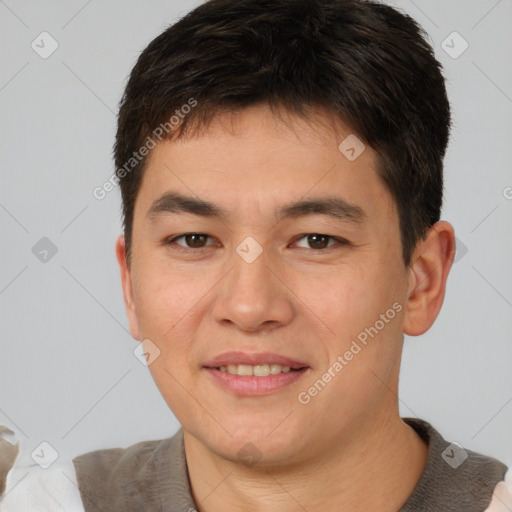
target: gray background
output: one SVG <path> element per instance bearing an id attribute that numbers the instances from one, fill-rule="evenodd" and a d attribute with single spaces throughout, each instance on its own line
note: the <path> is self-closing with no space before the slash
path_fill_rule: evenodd
<path id="1" fill-rule="evenodd" d="M 92 196 L 93 188 L 102 184 L 114 171 L 111 158 L 116 109 L 127 76 L 141 50 L 170 23 L 199 3 L 188 1 L 30 1 L 0 0 L 0 163 L 2 187 L 0 193 L 1 264 L 0 268 L 1 346 L 0 373 L 0 423 L 15 428 L 28 453 L 45 440 L 64 458 L 101 447 L 124 446 L 140 440 L 170 436 L 179 425 L 161 398 L 147 370 L 132 353 L 137 345 L 128 332 L 113 244 L 120 231 L 120 199 L 117 189 L 100 202 Z M 426 418 L 448 439 L 512 464 L 512 265 L 512 202 L 511 143 L 512 107 L 512 0 L 403 1 L 393 3 L 417 19 L 431 36 L 437 55 L 444 65 L 453 109 L 454 129 L 446 163 L 446 199 L 443 217 L 454 224 L 459 240 L 459 252 L 449 280 L 445 305 L 435 326 L 423 337 L 406 339 L 400 393 L 401 415 Z M 30 45 L 45 30 L 58 42 L 58 50 L 43 60 Z M 31 250 L 42 237 L 50 238 L 58 252 L 43 263 Z M 457 59 L 452 57 L 464 48 L 457 31 L 470 46 Z"/>

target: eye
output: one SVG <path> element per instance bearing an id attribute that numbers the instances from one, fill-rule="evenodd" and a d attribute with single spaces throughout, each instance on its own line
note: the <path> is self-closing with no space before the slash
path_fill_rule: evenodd
<path id="1" fill-rule="evenodd" d="M 166 244 L 170 245 L 175 243 L 176 244 L 183 247 L 193 249 L 200 249 L 206 247 L 210 245 L 214 245 L 214 243 L 206 243 L 211 237 L 205 234 L 199 233 L 187 233 L 173 238 L 166 241 Z"/>
<path id="2" fill-rule="evenodd" d="M 306 248 L 319 250 L 329 248 L 336 244 L 345 245 L 349 245 L 349 242 L 343 239 L 323 234 L 315 234 L 310 234 L 304 235 L 299 238 L 295 241 L 295 245 L 302 248 Z"/>

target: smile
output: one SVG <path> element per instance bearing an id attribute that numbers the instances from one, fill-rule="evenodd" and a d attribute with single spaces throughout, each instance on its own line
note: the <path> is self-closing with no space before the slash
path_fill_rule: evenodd
<path id="1" fill-rule="evenodd" d="M 283 366 L 279 364 L 263 364 L 255 365 L 240 364 L 234 365 L 221 366 L 217 369 L 222 372 L 226 372 L 233 375 L 247 376 L 264 377 L 271 375 L 276 375 L 282 373 L 287 373 L 291 371 L 298 371 L 288 366 Z"/>
<path id="2" fill-rule="evenodd" d="M 205 363 L 202 369 L 209 375 L 213 384 L 224 391 L 228 391 L 238 396 L 263 396 L 276 392 L 294 383 L 312 369 L 305 362 L 281 354 L 271 353 L 254 353 L 238 351 L 221 354 Z"/>

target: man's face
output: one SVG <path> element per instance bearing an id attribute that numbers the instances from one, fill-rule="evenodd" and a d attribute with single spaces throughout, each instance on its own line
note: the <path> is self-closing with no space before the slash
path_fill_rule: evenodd
<path id="1" fill-rule="evenodd" d="M 149 339 L 161 351 L 149 368 L 160 391 L 186 432 L 223 457 L 235 460 L 246 455 L 273 463 L 326 456 L 334 443 L 345 443 L 380 424 L 396 411 L 396 390 L 401 350 L 403 319 L 408 290 L 408 269 L 403 265 L 398 218 L 394 201 L 376 173 L 376 153 L 369 146 L 354 160 L 350 147 L 341 152 L 338 147 L 352 132 L 338 121 L 337 129 L 292 117 L 285 123 L 276 119 L 265 105 L 240 111 L 232 125 L 228 116 L 216 118 L 204 135 L 158 144 L 151 154 L 135 206 L 130 277 L 132 298 L 128 311 L 133 335 L 140 340 Z"/>

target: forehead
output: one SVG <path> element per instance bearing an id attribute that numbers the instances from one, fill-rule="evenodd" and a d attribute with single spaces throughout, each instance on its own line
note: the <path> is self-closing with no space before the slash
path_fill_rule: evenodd
<path id="1" fill-rule="evenodd" d="M 341 120 L 327 115 L 321 111 L 307 120 L 285 111 L 276 116 L 267 106 L 262 105 L 231 113 L 218 115 L 205 130 L 175 140 L 158 143 L 149 156 L 137 203 L 147 211 L 151 203 L 166 192 L 176 192 L 221 204 L 225 208 L 252 215 L 269 213 L 278 204 L 285 204 L 295 200 L 337 194 L 350 203 L 365 205 L 365 210 L 381 216 L 384 210 L 388 213 L 394 209 L 394 204 L 377 171 L 377 156 L 372 148 L 363 144 Z"/>

